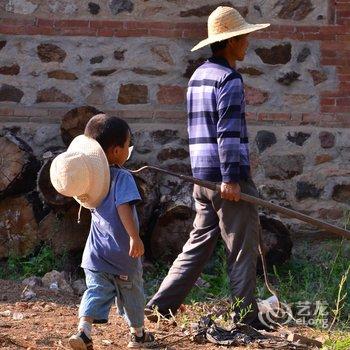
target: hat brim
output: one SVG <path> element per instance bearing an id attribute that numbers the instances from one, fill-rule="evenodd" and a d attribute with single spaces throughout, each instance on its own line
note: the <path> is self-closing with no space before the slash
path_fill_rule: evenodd
<path id="1" fill-rule="evenodd" d="M 191 51 L 194 51 L 216 42 L 222 41 L 230 38 L 233 37 L 241 35 L 250 33 L 267 27 L 270 26 L 270 23 L 264 23 L 262 24 L 249 24 L 238 30 L 226 32 L 211 36 L 206 39 L 203 40 L 191 49 Z"/>
<path id="2" fill-rule="evenodd" d="M 110 182 L 110 173 L 108 160 L 100 144 L 95 140 L 84 135 L 80 135 L 73 139 L 73 140 L 69 146 L 67 151 L 80 152 L 85 154 L 89 160 L 87 164 L 90 174 L 94 174 L 90 178 L 89 188 L 87 190 L 85 196 L 74 196 L 75 200 L 84 207 L 88 209 L 92 209 L 98 207 L 109 192 Z"/>

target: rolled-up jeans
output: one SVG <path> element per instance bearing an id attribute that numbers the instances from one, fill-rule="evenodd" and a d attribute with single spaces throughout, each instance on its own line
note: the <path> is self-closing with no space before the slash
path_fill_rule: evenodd
<path id="1" fill-rule="evenodd" d="M 235 310 L 237 315 L 245 311 L 252 310 L 243 318 L 243 322 L 250 323 L 257 317 L 257 305 L 254 295 L 256 284 L 256 267 L 258 251 L 259 233 L 259 220 L 257 206 L 241 200 L 237 202 L 222 199 L 220 193 L 195 185 L 193 193 L 195 203 L 196 215 L 190 236 L 183 249 L 174 262 L 158 291 L 146 306 L 152 308 L 157 307 L 162 314 L 168 314 L 170 309 L 174 315 L 183 302 L 201 273 L 206 263 L 212 255 L 218 239 L 221 235 L 226 248 L 228 272 L 232 300 L 244 300 Z M 258 192 L 252 180 L 239 181 L 241 191 L 254 196 L 258 196 Z"/>

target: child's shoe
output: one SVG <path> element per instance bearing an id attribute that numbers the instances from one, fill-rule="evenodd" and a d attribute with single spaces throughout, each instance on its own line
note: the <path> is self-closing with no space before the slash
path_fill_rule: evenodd
<path id="1" fill-rule="evenodd" d="M 143 335 L 139 337 L 135 335 L 137 334 L 131 333 L 130 340 L 128 344 L 128 348 L 138 348 L 136 349 L 149 348 L 154 347 L 156 344 L 155 338 L 154 338 L 153 334 L 149 332 L 143 331 Z"/>
<path id="2" fill-rule="evenodd" d="M 93 348 L 92 339 L 88 338 L 86 334 L 82 331 L 81 331 L 69 338 L 69 343 L 72 349 L 77 350 L 93 350 Z"/>

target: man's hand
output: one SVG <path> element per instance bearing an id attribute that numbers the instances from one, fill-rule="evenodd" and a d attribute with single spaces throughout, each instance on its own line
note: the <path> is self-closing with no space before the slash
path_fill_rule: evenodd
<path id="1" fill-rule="evenodd" d="M 133 258 L 137 258 L 143 255 L 144 253 L 144 246 L 142 241 L 139 236 L 134 239 L 130 237 L 130 247 L 129 256 L 131 256 Z"/>
<path id="2" fill-rule="evenodd" d="M 226 199 L 232 201 L 239 201 L 240 199 L 240 193 L 241 191 L 239 183 L 224 183 L 224 181 L 221 185 L 221 198 Z"/>

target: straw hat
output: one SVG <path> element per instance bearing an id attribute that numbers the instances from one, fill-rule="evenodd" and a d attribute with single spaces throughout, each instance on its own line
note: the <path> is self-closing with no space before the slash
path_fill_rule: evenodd
<path id="1" fill-rule="evenodd" d="M 51 182 L 56 190 L 63 195 L 73 197 L 81 206 L 90 209 L 97 208 L 108 193 L 110 184 L 110 174 L 109 165 L 105 154 L 102 148 L 97 141 L 84 135 L 81 135 L 74 138 L 67 150 L 56 157 L 51 164 L 50 173 Z"/>
<path id="2" fill-rule="evenodd" d="M 245 34 L 265 28 L 269 26 L 269 23 L 259 24 L 253 24 L 247 23 L 237 10 L 231 7 L 219 6 L 209 15 L 208 20 L 208 39 L 203 40 L 194 47 L 193 47 L 191 51 L 197 50 L 205 46 L 216 42 L 225 40 L 235 36 L 237 36 Z"/>

